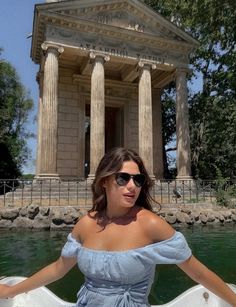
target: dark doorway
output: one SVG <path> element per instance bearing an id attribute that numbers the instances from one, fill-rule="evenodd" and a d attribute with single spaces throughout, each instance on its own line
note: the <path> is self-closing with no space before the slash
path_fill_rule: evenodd
<path id="1" fill-rule="evenodd" d="M 105 152 L 109 151 L 112 147 L 123 146 L 124 140 L 124 113 L 122 107 L 116 107 L 107 106 L 105 109 Z M 90 157 L 90 105 L 87 104 L 86 107 L 85 140 L 85 177 L 87 178 L 89 173 Z"/>
<path id="2" fill-rule="evenodd" d="M 119 146 L 123 146 L 123 110 L 122 108 L 112 107 L 106 107 L 105 110 L 105 152 L 109 151 L 111 148 Z"/>

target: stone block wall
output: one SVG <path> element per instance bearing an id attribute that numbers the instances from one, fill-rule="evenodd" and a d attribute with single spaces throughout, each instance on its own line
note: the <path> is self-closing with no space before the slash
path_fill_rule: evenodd
<path id="1" fill-rule="evenodd" d="M 79 219 L 87 213 L 86 209 L 79 206 L 70 206 L 64 207 L 60 206 L 48 207 L 42 207 L 32 203 L 31 205 L 19 208 L 10 208 L 0 209 L 0 229 L 2 228 L 21 229 L 19 228 L 39 229 L 52 230 L 59 229 L 72 228 Z M 222 207 L 214 208 L 203 208 L 199 207 L 198 210 L 190 205 L 181 209 L 171 208 L 166 208 L 156 212 L 159 215 L 170 224 L 175 227 L 178 226 L 205 225 L 222 225 L 230 223 L 235 224 L 236 222 L 236 209 L 220 208 Z"/>
<path id="2" fill-rule="evenodd" d="M 66 178 L 78 177 L 78 162 L 80 158 L 78 148 L 79 144 L 79 100 L 78 85 L 75 83 L 73 83 L 73 70 L 67 69 L 60 69 L 60 74 L 58 92 L 58 151 L 57 166 L 58 172 L 60 176 Z"/>
<path id="3" fill-rule="evenodd" d="M 129 124 L 128 131 L 129 131 L 128 136 L 127 147 L 131 148 L 136 151 L 138 152 L 138 101 L 132 100 L 129 102 L 128 113 L 128 126 Z"/>

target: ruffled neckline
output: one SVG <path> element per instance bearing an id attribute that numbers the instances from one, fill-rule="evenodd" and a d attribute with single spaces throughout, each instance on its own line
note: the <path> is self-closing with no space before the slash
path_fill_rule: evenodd
<path id="1" fill-rule="evenodd" d="M 181 236 L 181 233 L 177 231 L 175 231 L 175 233 L 169 238 L 165 240 L 149 244 L 142 247 L 134 248 L 135 249 L 119 250 L 106 250 L 94 249 L 86 247 L 85 247 L 78 241 L 73 237 L 72 233 L 71 232 L 68 236 L 68 239 L 70 239 L 77 244 L 78 244 L 80 249 L 93 253 L 97 253 L 116 254 L 125 254 L 129 253 L 142 251 L 148 249 L 165 244 L 167 244 L 172 241 L 176 239 L 178 239 L 179 236 Z"/>

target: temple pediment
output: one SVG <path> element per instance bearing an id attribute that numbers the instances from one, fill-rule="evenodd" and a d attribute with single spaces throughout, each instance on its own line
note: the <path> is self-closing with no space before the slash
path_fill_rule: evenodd
<path id="1" fill-rule="evenodd" d="M 132 0 L 115 1 L 113 0 L 98 1 L 84 0 L 75 0 L 73 1 L 64 1 L 45 5 L 45 10 L 50 11 L 50 13 L 62 18 L 70 18 L 76 21 L 86 21 L 100 25 L 110 26 L 119 30 L 123 29 L 128 31 L 139 32 L 144 35 L 147 34 L 169 40 L 191 44 L 196 44 L 196 41 L 190 36 L 184 32 L 146 5 L 140 1 Z M 41 9 L 43 9 L 42 5 Z"/>
<path id="2" fill-rule="evenodd" d="M 122 10 L 106 11 L 94 13 L 95 12 L 88 13 L 82 13 L 82 9 L 78 14 L 78 10 L 67 11 L 59 11 L 56 13 L 76 17 L 79 19 L 90 21 L 95 23 L 102 24 L 109 26 L 115 27 L 119 29 L 125 29 L 130 31 L 134 31 L 143 33 L 150 34 L 161 37 L 165 37 L 169 39 L 178 39 L 183 41 L 183 39 L 175 34 L 168 31 L 162 27 L 155 27 L 154 25 L 145 23 L 145 20 L 129 12 Z M 87 10 L 89 11 L 89 7 Z"/>
<path id="3" fill-rule="evenodd" d="M 198 46 L 198 42 L 189 35 L 156 12 L 142 2 L 137 0 L 69 0 L 40 4 L 35 6 L 35 11 L 34 26 L 31 55 L 35 62 L 39 63 L 41 55 L 41 44 L 45 41 L 49 41 L 64 46 L 72 46 L 81 50 L 88 51 L 95 50 L 106 52 L 110 55 L 117 55 L 128 58 L 142 58 L 160 62 L 167 62 L 172 65 L 178 62 L 187 63 L 189 54 Z"/>

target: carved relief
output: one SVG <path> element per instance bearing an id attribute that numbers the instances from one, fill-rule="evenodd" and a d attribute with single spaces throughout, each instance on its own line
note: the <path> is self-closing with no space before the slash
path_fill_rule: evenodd
<path id="1" fill-rule="evenodd" d="M 126 12 L 122 11 L 113 11 L 109 12 L 100 12 L 97 14 L 84 16 L 85 19 L 95 21 L 95 22 L 123 28 L 140 32 L 143 32 L 145 28 L 145 25 L 140 23 L 140 21 L 137 17 L 133 16 Z M 83 18 L 83 16 L 80 17 Z"/>
<path id="2" fill-rule="evenodd" d="M 131 23 L 128 25 L 128 29 L 134 30 L 140 32 L 144 32 L 145 26 L 137 23 Z"/>
<path id="3" fill-rule="evenodd" d="M 77 17 L 80 19 L 91 21 L 98 23 L 122 28 L 134 31 L 147 33 L 180 41 L 184 41 L 182 38 L 158 22 L 152 22 L 145 13 L 141 12 L 129 5 L 128 6 L 123 1 L 123 3 L 98 6 L 82 8 L 78 9 L 70 10 L 57 11 L 58 14 L 68 15 Z M 146 23 L 147 18 L 150 20 Z"/>
<path id="4" fill-rule="evenodd" d="M 134 16 L 126 11 L 119 10 L 113 11 L 115 10 L 101 11 L 96 12 L 90 8 L 83 8 L 76 10 L 71 10 L 57 11 L 57 13 L 65 15 L 70 15 L 79 17 L 81 19 L 89 20 L 94 22 L 123 28 L 136 31 L 138 32 L 157 33 L 156 29 L 152 29 L 149 24 L 149 26 L 145 25 L 143 17 L 142 19 L 138 16 Z"/>

